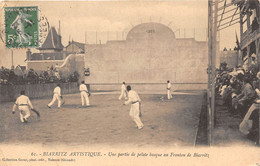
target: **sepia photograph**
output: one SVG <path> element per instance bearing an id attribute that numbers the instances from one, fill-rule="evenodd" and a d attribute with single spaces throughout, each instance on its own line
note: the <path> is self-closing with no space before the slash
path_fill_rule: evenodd
<path id="1" fill-rule="evenodd" d="M 0 166 L 50 166 L 123 165 L 191 165 L 198 166 L 219 165 L 260 166 L 260 116 L 260 0 L 176 0 L 168 1 L 144 0 L 94 1 L 76 0 L 23 1 L 3 0 L 0 3 L 0 153 Z"/>

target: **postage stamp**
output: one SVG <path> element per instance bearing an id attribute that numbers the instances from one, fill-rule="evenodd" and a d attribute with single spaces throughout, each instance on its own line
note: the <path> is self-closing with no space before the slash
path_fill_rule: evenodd
<path id="1" fill-rule="evenodd" d="M 36 6 L 32 6 L 28 7 L 5 7 L 5 34 L 6 38 L 5 39 L 6 47 L 9 48 L 20 48 L 37 47 L 39 46 L 39 42 L 38 21 L 38 7 Z"/>

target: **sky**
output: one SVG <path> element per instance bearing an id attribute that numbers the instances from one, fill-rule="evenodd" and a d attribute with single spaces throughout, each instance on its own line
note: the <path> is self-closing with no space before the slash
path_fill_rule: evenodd
<path id="1" fill-rule="evenodd" d="M 160 22 L 170 27 L 175 33 L 177 38 L 180 37 L 195 37 L 196 40 L 206 41 L 206 37 L 208 22 L 208 8 L 207 0 L 175 0 L 171 1 L 72 1 L 39 1 L 35 2 L 31 1 L 17 2 L 12 1 L 6 2 L 1 2 L 0 26 L 2 34 L 4 27 L 4 6 L 37 6 L 40 10 L 39 15 L 43 15 L 47 17 L 50 26 L 54 26 L 58 31 L 59 22 L 60 20 L 62 40 L 63 45 L 66 46 L 70 40 L 81 42 L 96 43 L 96 31 L 98 35 L 97 42 L 105 43 L 107 39 L 112 40 L 120 40 L 125 39 L 128 31 L 134 26 L 144 22 Z M 235 46 L 235 31 L 239 32 L 238 24 L 220 32 L 220 49 L 225 48 L 223 47 L 232 48 Z M 6 49 L 4 43 L 0 40 L 0 66 L 11 67 L 11 49 Z M 26 58 L 25 49 L 13 49 L 14 57 L 14 65 L 25 65 L 24 61 Z M 32 50 L 33 52 L 37 52 L 37 50 Z"/>

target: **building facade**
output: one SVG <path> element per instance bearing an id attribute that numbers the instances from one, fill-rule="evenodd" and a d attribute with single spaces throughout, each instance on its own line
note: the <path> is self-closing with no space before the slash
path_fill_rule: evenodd
<path id="1" fill-rule="evenodd" d="M 240 7 L 240 25 L 241 45 L 240 43 L 241 50 L 241 54 L 243 58 L 243 61 L 248 63 L 250 65 L 252 62 L 252 55 L 254 55 L 255 53 L 258 63 L 259 66 L 260 62 L 260 40 L 259 42 L 260 36 L 260 25 L 259 27 L 260 21 L 260 4 L 258 0 L 243 0 L 238 3 Z"/>
<path id="2" fill-rule="evenodd" d="M 45 71 L 49 67 L 57 65 L 61 65 L 66 57 L 66 51 L 64 51 L 64 47 L 62 44 L 61 39 L 61 35 L 57 33 L 55 27 L 51 27 L 49 30 L 48 34 L 44 42 L 41 46 L 42 47 L 37 48 L 38 52 L 33 54 L 29 48 L 26 53 L 27 55 L 27 69 L 33 69 L 37 72 Z"/>
<path id="3" fill-rule="evenodd" d="M 71 43 L 70 41 L 66 47 L 66 51 L 67 55 L 72 54 L 81 54 L 85 53 L 85 44 L 83 43 L 77 42 L 72 40 Z"/>
<path id="4" fill-rule="evenodd" d="M 45 40 L 41 47 L 37 48 L 40 51 L 36 53 L 32 53 L 30 49 L 28 49 L 26 53 L 27 55 L 27 68 L 30 69 L 34 69 L 35 72 L 42 73 L 40 72 L 45 71 L 49 68 L 54 68 L 58 66 L 59 67 L 59 71 L 62 76 L 68 76 L 74 72 L 76 71 L 80 74 L 81 80 L 83 80 L 84 72 L 84 58 L 81 54 L 85 52 L 85 44 L 73 41 L 69 43 L 66 47 L 64 47 L 61 41 L 61 37 L 60 33 L 57 33 L 56 29 L 53 27 L 51 27 Z"/>

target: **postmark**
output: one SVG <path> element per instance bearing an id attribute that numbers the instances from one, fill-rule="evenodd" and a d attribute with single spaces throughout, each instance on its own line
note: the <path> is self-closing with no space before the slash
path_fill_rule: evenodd
<path id="1" fill-rule="evenodd" d="M 39 28 L 39 47 L 41 47 L 41 46 L 44 42 L 49 32 L 49 28 L 50 28 L 48 20 L 46 16 L 44 15 L 40 15 L 38 20 Z"/>
<path id="2" fill-rule="evenodd" d="M 39 45 L 39 41 L 38 20 L 38 7 L 36 6 L 32 6 L 28 7 L 5 7 L 5 39 L 6 47 L 9 48 L 25 48 L 38 47 Z"/>

